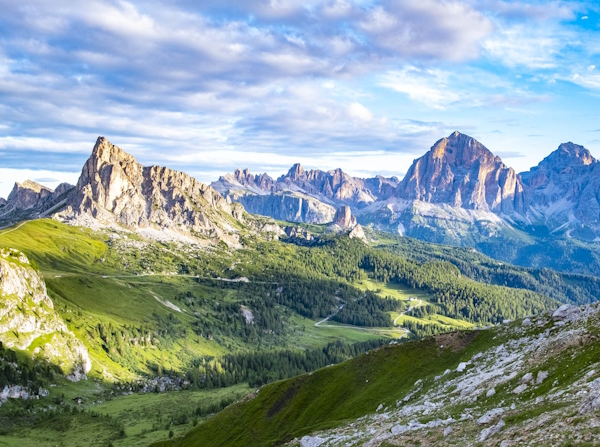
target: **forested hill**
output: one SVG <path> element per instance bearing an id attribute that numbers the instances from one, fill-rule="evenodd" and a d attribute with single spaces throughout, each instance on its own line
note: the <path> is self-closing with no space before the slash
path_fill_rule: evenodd
<path id="1" fill-rule="evenodd" d="M 377 246 L 390 252 L 419 263 L 423 263 L 435 261 L 445 261 L 454 264 L 462 274 L 479 282 L 489 284 L 502 285 L 513 288 L 523 288 L 541 293 L 562 302 L 573 302 L 579 304 L 585 304 L 597 301 L 600 297 L 600 278 L 595 276 L 558 272 L 547 268 L 537 269 L 518 266 L 501 262 L 480 253 L 473 249 L 434 244 L 421 241 L 411 238 L 392 235 L 385 233 L 378 233 L 374 236 L 378 239 Z"/>
<path id="2" fill-rule="evenodd" d="M 482 325 L 497 323 L 502 321 L 540 312 L 558 305 L 556 301 L 535 291 L 481 283 L 464 276 L 456 266 L 449 262 L 432 262 L 420 263 L 383 250 L 371 248 L 361 242 L 344 237 L 322 239 L 320 245 L 308 248 L 278 244 L 258 244 L 255 249 L 260 253 L 259 261 L 254 266 L 254 275 L 265 278 L 277 277 L 284 290 L 289 287 L 289 283 L 301 278 L 331 278 L 344 279 L 351 282 L 372 278 L 383 283 L 394 282 L 416 289 L 427 291 L 433 296 L 432 303 L 438 307 L 442 315 L 458 318 Z"/>

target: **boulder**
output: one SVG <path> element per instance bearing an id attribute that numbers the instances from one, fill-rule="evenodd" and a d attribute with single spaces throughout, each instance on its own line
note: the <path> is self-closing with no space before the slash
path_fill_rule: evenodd
<path id="1" fill-rule="evenodd" d="M 489 438 L 500 432 L 505 426 L 506 425 L 504 421 L 500 420 L 497 424 L 491 427 L 485 429 L 481 431 L 479 442 L 483 442 Z"/>
<path id="2" fill-rule="evenodd" d="M 301 440 L 300 444 L 301 446 L 302 447 L 318 447 L 325 443 L 326 441 L 327 440 L 319 437 L 304 436 Z"/>
<path id="3" fill-rule="evenodd" d="M 569 304 L 565 304 L 560 306 L 557 310 L 553 312 L 552 317 L 555 320 L 572 320 L 576 319 L 583 313 L 579 307 Z"/>

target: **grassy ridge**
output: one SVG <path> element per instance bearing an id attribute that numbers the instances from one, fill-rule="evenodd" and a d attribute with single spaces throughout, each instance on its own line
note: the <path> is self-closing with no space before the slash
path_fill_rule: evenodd
<path id="1" fill-rule="evenodd" d="M 15 248 L 26 254 L 29 258 L 34 260 L 43 272 L 82 272 L 113 271 L 117 269 L 114 265 L 108 265 L 101 260 L 108 254 L 108 247 L 103 239 L 103 235 L 86 228 L 68 226 L 48 219 L 42 219 L 23 223 L 18 226 L 0 232 L 0 246 Z"/>
<path id="2" fill-rule="evenodd" d="M 183 438 L 156 443 L 152 446 L 187 447 L 198 446 L 209 447 L 266 446 L 277 445 L 317 430 L 334 427 L 375 411 L 379 404 L 390 407 L 414 388 L 415 382 L 420 379 L 431 378 L 449 368 L 454 368 L 467 351 L 473 351 L 471 345 L 486 343 L 488 338 L 478 333 L 456 333 L 456 334 L 410 342 L 401 345 L 382 348 L 335 366 L 263 387 L 255 397 L 230 406 L 210 420 L 198 426 Z M 440 349 L 440 343 L 452 346 L 452 348 Z"/>

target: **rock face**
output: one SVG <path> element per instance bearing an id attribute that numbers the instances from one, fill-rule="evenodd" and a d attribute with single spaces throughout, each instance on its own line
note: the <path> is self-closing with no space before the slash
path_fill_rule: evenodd
<path id="1" fill-rule="evenodd" d="M 355 227 L 357 223 L 354 215 L 352 215 L 351 208 L 348 206 L 343 206 L 338 209 L 334 217 L 332 224 L 340 227 L 346 229 Z"/>
<path id="2" fill-rule="evenodd" d="M 33 356 L 42 358 L 56 365 L 73 380 L 83 377 L 91 368 L 91 362 L 86 348 L 68 329 L 61 317 L 54 311 L 52 302 L 47 294 L 45 284 L 38 274 L 31 266 L 28 259 L 23 253 L 9 249 L 0 249 L 0 340 L 7 348 L 25 351 Z"/>
<path id="3" fill-rule="evenodd" d="M 232 201 L 241 203 L 248 212 L 272 217 L 281 220 L 319 224 L 331 223 L 339 206 L 349 206 L 355 209 L 360 209 L 378 200 L 391 197 L 398 183 L 397 177 L 386 178 L 382 176 L 367 179 L 362 179 L 351 176 L 339 169 L 330 171 L 312 170 L 307 171 L 299 164 L 294 164 L 287 174 L 274 180 L 267 174 L 253 175 L 247 169 L 239 170 L 221 177 L 210 185 Z"/>
<path id="4" fill-rule="evenodd" d="M 227 196 L 231 201 L 241 203 L 249 213 L 262 215 L 272 217 L 279 220 L 294 222 L 301 222 L 317 224 L 322 224 L 330 222 L 335 214 L 335 208 L 308 195 L 297 192 L 280 192 L 266 195 L 244 194 L 231 194 Z"/>
<path id="5" fill-rule="evenodd" d="M 571 230 L 583 224 L 592 228 L 596 233 L 600 235 L 600 164 L 584 147 L 569 142 L 561 145 L 538 165 L 527 172 L 521 173 L 524 184 L 529 188 L 532 199 L 531 204 L 526 214 L 529 220 L 548 226 L 551 231 L 566 224 Z"/>
<path id="6" fill-rule="evenodd" d="M 53 190 L 30 180 L 26 180 L 23 184 L 15 183 L 13 190 L 8 197 L 7 202 L 12 207 L 20 209 L 26 209 L 38 206 L 55 192 Z"/>
<path id="7" fill-rule="evenodd" d="M 90 217 L 101 223 L 122 225 L 134 229 L 152 228 L 167 229 L 215 241 L 221 240 L 230 243 L 237 243 L 238 237 L 235 222 L 244 222 L 244 208 L 238 204 L 231 204 L 210 186 L 205 185 L 184 173 L 158 166 L 144 167 L 131 156 L 101 136 L 97 141 L 92 154 L 85 164 L 75 189 L 68 202 L 69 208 L 61 215 L 65 219 L 78 222 Z"/>
<path id="8" fill-rule="evenodd" d="M 55 191 L 31 180 L 27 180 L 22 183 L 15 183 L 14 188 L 6 200 L 0 199 L 0 220 L 4 225 L 8 225 L 14 222 L 43 216 L 45 212 L 50 211 L 63 203 L 68 193 L 74 187 L 66 183 L 60 184 Z"/>
<path id="9" fill-rule="evenodd" d="M 393 196 L 399 183 L 399 179 L 395 176 L 388 178 L 378 175 L 376 177 L 365 179 L 364 182 L 365 187 L 368 188 L 372 195 L 378 200 L 385 200 Z"/>
<path id="10" fill-rule="evenodd" d="M 395 192 L 395 196 L 407 200 L 422 201 L 437 204 L 444 204 L 468 209 L 508 213 L 523 213 L 526 205 L 523 183 L 513 169 L 506 166 L 499 157 L 495 156 L 484 146 L 473 138 L 455 131 L 448 137 L 440 140 L 422 157 L 415 160 Z"/>

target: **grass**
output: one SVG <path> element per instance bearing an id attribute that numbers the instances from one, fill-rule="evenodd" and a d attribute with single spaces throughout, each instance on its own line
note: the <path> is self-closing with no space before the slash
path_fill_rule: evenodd
<path id="1" fill-rule="evenodd" d="M 417 379 L 431 379 L 448 368 L 455 368 L 469 345 L 478 335 L 457 334 L 463 346 L 458 349 L 439 349 L 434 338 L 405 343 L 395 347 L 385 347 L 334 366 L 288 380 L 282 381 L 263 387 L 255 398 L 246 400 L 230 407 L 212 419 L 198 426 L 183 438 L 154 444 L 156 446 L 217 446 L 230 447 L 252 445 L 256 447 L 276 445 L 317 430 L 334 427 L 374 412 L 378 405 L 391 406 L 410 391 Z"/>
<path id="2" fill-rule="evenodd" d="M 157 394 L 153 393 L 137 394 L 116 398 L 94 407 L 95 412 L 115 418 L 125 425 L 126 438 L 113 442 L 115 447 L 144 446 L 161 439 L 168 437 L 169 430 L 173 430 L 176 436 L 181 435 L 193 428 L 194 421 L 196 417 L 195 411 L 198 406 L 216 404 L 222 401 L 236 400 L 248 394 L 252 391 L 247 385 L 243 384 L 221 389 L 198 391 L 175 391 Z M 175 423 L 166 429 L 171 420 L 176 420 L 182 415 L 186 415 L 188 423 L 183 424 Z M 209 419 L 206 417 L 198 419 L 201 421 Z"/>
<path id="3" fill-rule="evenodd" d="M 85 228 L 69 226 L 49 219 L 38 219 L 40 220 L 29 221 L 12 228 L 0 231 L 0 246 L 15 248 L 23 252 L 38 265 L 44 274 L 68 272 L 110 271 L 114 269 L 101 262 L 108 252 L 108 247 L 104 242 L 102 233 L 96 233 L 89 229 Z"/>
<path id="4" fill-rule="evenodd" d="M 354 285 L 362 290 L 368 290 L 377 292 L 378 295 L 382 297 L 389 297 L 400 300 L 408 300 L 411 298 L 421 299 L 425 302 L 429 302 L 431 295 L 425 291 L 417 289 L 413 289 L 397 283 L 385 283 L 371 279 L 366 279 L 356 282 Z"/>
<path id="5" fill-rule="evenodd" d="M 315 327 L 316 320 L 312 320 L 298 315 L 294 315 L 289 320 L 291 324 L 296 330 L 293 336 L 295 341 L 295 345 L 304 349 L 312 348 L 316 348 L 341 339 L 349 343 L 353 343 L 381 338 L 381 334 L 365 331 L 358 328 L 336 327 L 328 321 L 326 326 L 325 324 Z"/>
<path id="6" fill-rule="evenodd" d="M 161 439 L 168 437 L 170 429 L 178 437 L 193 428 L 195 421 L 206 421 L 212 414 L 199 418 L 196 414 L 197 407 L 215 405 L 219 408 L 223 404 L 237 400 L 251 392 L 247 385 L 239 385 L 223 389 L 199 391 L 174 391 L 157 394 L 153 393 L 110 396 L 105 401 L 91 405 L 85 404 L 79 406 L 74 404 L 73 398 L 82 397 L 85 401 L 98 398 L 97 393 L 103 389 L 83 382 L 62 388 L 65 405 L 77 406 L 78 413 L 61 414 L 51 417 L 46 416 L 29 423 L 21 423 L 19 427 L 0 435 L 0 446 L 17 447 L 63 446 L 68 447 L 74 446 L 83 447 L 106 446 L 110 443 L 116 447 L 142 447 Z M 79 410 L 90 409 L 93 413 L 79 413 Z"/>

